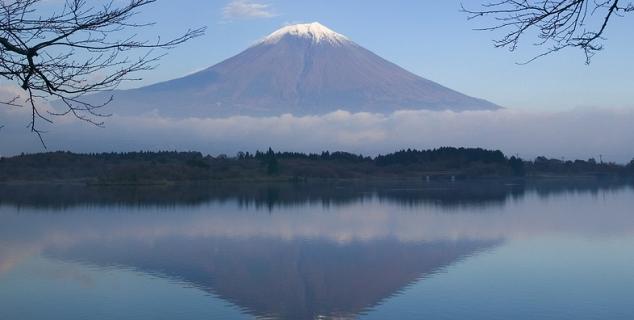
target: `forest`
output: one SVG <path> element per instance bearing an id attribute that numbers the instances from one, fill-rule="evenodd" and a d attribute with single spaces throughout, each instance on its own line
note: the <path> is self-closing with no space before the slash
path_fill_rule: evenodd
<path id="1" fill-rule="evenodd" d="M 489 150 L 478 148 L 465 148 L 443 147 L 429 150 L 408 149 L 372 157 L 344 152 L 301 153 L 295 152 L 276 152 L 270 148 L 266 151 L 240 152 L 233 156 L 221 155 L 213 156 L 195 152 L 160 151 L 154 152 L 95 153 L 80 154 L 67 152 L 52 152 L 20 155 L 0 158 L 0 182 L 7 183 L 34 182 L 71 182 L 93 184 L 158 184 L 182 182 L 200 182 L 226 180 L 233 181 L 263 181 L 280 180 L 303 181 L 319 179 L 394 179 L 453 180 L 483 178 L 555 178 L 570 177 L 601 178 L 631 178 L 634 174 L 634 160 L 625 165 L 598 161 L 594 159 L 567 161 L 542 157 L 527 161 L 514 156 L 509 157 L 499 150 Z"/>

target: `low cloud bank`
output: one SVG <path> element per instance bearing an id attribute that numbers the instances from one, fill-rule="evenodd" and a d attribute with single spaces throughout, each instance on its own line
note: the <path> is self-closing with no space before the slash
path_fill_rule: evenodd
<path id="1" fill-rule="evenodd" d="M 175 119 L 153 114 L 138 116 L 113 116 L 105 119 L 106 128 L 99 128 L 75 119 L 56 119 L 55 124 L 46 128 L 45 140 L 50 150 L 69 150 L 77 152 L 99 152 L 145 150 L 197 150 L 204 153 L 233 155 L 238 151 L 262 150 L 270 147 L 279 150 L 314 152 L 339 150 L 374 155 L 406 148 L 433 148 L 443 146 L 481 147 L 501 150 L 509 155 L 518 154 L 527 160 L 539 155 L 570 159 L 585 159 L 602 155 L 605 161 L 627 162 L 634 157 L 634 109 L 579 109 L 561 112 L 543 112 L 507 109 L 496 111 L 453 112 L 415 111 L 400 111 L 390 114 L 352 113 L 343 110 L 319 116 L 301 116 L 285 115 L 261 118 L 244 116 L 221 118 L 195 118 Z M 11 155 L 23 152 L 39 152 L 44 150 L 35 136 L 24 127 L 29 122 L 28 111 L 2 108 L 0 123 L 6 126 L 0 130 L 0 155 Z"/>

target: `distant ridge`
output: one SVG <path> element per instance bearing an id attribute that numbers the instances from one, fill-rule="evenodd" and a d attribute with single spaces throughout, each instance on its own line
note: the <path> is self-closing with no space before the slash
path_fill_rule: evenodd
<path id="1" fill-rule="evenodd" d="M 114 91 L 113 112 L 120 114 L 135 114 L 156 111 L 162 115 L 178 117 L 209 117 L 235 115 L 267 116 L 288 113 L 297 115 L 322 114 L 338 110 L 357 112 L 389 113 L 405 109 L 446 110 L 460 111 L 469 110 L 490 110 L 501 108 L 488 101 L 468 96 L 411 73 L 365 49 L 344 36 L 314 21 L 309 24 L 299 24 L 284 27 L 272 33 L 241 53 L 209 68 L 181 78 L 136 89 Z M 103 95 L 93 97 L 104 99 Z"/>

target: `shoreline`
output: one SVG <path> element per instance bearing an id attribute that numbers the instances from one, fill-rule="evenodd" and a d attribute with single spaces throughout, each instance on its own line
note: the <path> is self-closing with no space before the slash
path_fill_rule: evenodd
<path id="1" fill-rule="evenodd" d="M 321 178 L 315 177 L 299 179 L 287 176 L 282 176 L 266 178 L 261 177 L 252 179 L 218 179 L 196 180 L 168 180 L 144 181 L 98 182 L 91 178 L 67 180 L 63 179 L 53 180 L 12 180 L 0 181 L 0 186 L 24 186 L 35 185 L 50 186 L 59 185 L 97 187 L 149 187 L 172 186 L 191 186 L 195 185 L 208 186 L 227 184 L 305 184 L 338 183 L 382 184 L 399 183 L 427 183 L 431 184 L 462 183 L 484 183 L 491 182 L 514 183 L 549 182 L 599 182 L 603 181 L 624 182 L 634 182 L 634 178 L 625 176 L 612 175 L 612 176 L 585 174 L 581 175 L 541 175 L 520 177 L 506 176 L 495 176 L 461 177 L 453 179 L 447 176 L 433 178 L 428 180 L 424 177 L 374 177 L 370 176 L 357 178 Z"/>

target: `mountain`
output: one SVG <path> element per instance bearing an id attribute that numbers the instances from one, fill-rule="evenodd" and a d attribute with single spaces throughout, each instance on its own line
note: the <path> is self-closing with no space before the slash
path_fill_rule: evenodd
<path id="1" fill-rule="evenodd" d="M 140 113 L 156 110 L 163 115 L 181 117 L 186 116 L 209 117 L 213 116 L 244 115 L 261 116 L 288 113 L 299 115 L 328 113 L 339 109 L 355 112 L 368 112 L 387 113 L 404 109 L 450 110 L 456 111 L 498 109 L 497 105 L 482 99 L 473 98 L 416 75 L 380 57 L 343 36 L 316 22 L 309 24 L 299 24 L 281 28 L 241 53 L 209 68 L 181 78 L 136 89 L 114 91 L 114 112 L 121 114 Z"/>

